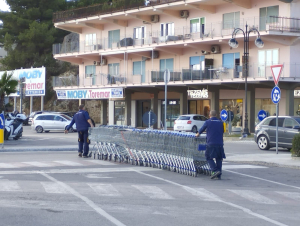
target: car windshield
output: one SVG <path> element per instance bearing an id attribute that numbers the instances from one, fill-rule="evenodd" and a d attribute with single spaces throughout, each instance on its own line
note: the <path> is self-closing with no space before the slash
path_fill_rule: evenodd
<path id="1" fill-rule="evenodd" d="M 180 120 L 190 120 L 190 116 L 181 116 L 177 119 Z"/>
<path id="2" fill-rule="evenodd" d="M 300 117 L 295 117 L 294 119 L 300 124 Z"/>
<path id="3" fill-rule="evenodd" d="M 59 115 L 67 120 L 70 120 L 71 122 L 72 118 L 71 117 L 63 114 Z"/>

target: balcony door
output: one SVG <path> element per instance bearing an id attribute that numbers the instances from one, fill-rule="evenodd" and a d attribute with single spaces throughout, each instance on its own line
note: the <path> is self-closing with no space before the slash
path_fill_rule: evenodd
<path id="1" fill-rule="evenodd" d="M 134 41 L 134 45 L 142 45 L 144 44 L 145 28 L 146 27 L 137 27 L 132 31 L 134 31 L 133 35 Z"/>
<path id="2" fill-rule="evenodd" d="M 120 77 L 119 67 L 119 63 L 111 63 L 113 64 L 108 64 L 108 74 L 107 78 L 108 80 L 108 84 L 116 84 L 115 76 L 116 77 Z"/>
<path id="3" fill-rule="evenodd" d="M 268 23 L 277 22 L 277 20 L 279 19 L 270 17 L 273 16 L 278 17 L 279 15 L 279 6 L 277 5 L 278 6 L 273 6 L 260 8 L 260 15 L 259 30 L 262 31 L 266 30 L 266 24 Z"/>
<path id="4" fill-rule="evenodd" d="M 117 30 L 108 31 L 108 48 L 113 48 L 117 47 L 117 44 L 120 40 L 120 31 L 119 29 Z"/>
<path id="5" fill-rule="evenodd" d="M 133 62 L 133 75 L 141 75 L 141 83 L 144 83 L 145 81 L 145 61 L 135 61 L 137 62 Z"/>
<path id="6" fill-rule="evenodd" d="M 227 13 L 223 14 L 223 29 L 231 29 L 240 27 L 240 12 L 233 12 L 231 13 Z"/>
<path id="7" fill-rule="evenodd" d="M 204 34 L 205 28 L 205 18 L 203 17 L 201 18 L 195 18 L 190 20 L 190 32 L 193 33 L 199 33 Z"/>
<path id="8" fill-rule="evenodd" d="M 88 85 L 95 85 L 96 83 L 96 66 L 94 65 L 88 65 L 86 66 L 85 67 L 85 78 L 87 78 L 91 80 L 91 84 Z"/>
<path id="9" fill-rule="evenodd" d="M 160 59 L 160 71 L 163 72 L 167 69 L 169 69 L 170 72 L 173 72 L 174 63 L 173 62 L 173 58 L 169 58 L 171 59 Z"/>

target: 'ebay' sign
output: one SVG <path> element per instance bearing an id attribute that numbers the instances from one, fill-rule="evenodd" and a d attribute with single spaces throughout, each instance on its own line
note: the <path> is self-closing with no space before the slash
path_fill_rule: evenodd
<path id="1" fill-rule="evenodd" d="M 68 90 L 56 90 L 57 98 L 60 99 L 100 99 L 119 98 L 123 98 L 123 89 L 121 88 L 107 88 L 105 89 L 88 89 Z"/>

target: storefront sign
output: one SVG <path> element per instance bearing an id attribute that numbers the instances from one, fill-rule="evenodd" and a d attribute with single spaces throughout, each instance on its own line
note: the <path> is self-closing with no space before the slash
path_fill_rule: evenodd
<path id="1" fill-rule="evenodd" d="M 68 90 L 56 90 L 57 98 L 60 99 L 100 99 L 119 98 L 123 98 L 123 89 L 121 88 L 108 88 L 106 89 L 88 89 Z"/>
<path id="2" fill-rule="evenodd" d="M 294 90 L 294 96 L 298 96 L 296 97 L 300 96 L 300 90 Z"/>
<path id="3" fill-rule="evenodd" d="M 191 98 L 208 98 L 208 90 L 206 89 L 202 89 L 204 90 L 188 90 L 187 93 L 188 91 L 188 96 Z"/>

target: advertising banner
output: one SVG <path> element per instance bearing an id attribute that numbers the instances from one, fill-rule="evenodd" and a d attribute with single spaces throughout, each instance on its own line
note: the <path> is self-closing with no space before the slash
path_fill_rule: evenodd
<path id="1" fill-rule="evenodd" d="M 103 89 L 87 89 L 67 90 L 56 90 L 57 98 L 58 99 L 102 99 L 119 98 L 123 98 L 123 88 L 107 88 Z"/>

